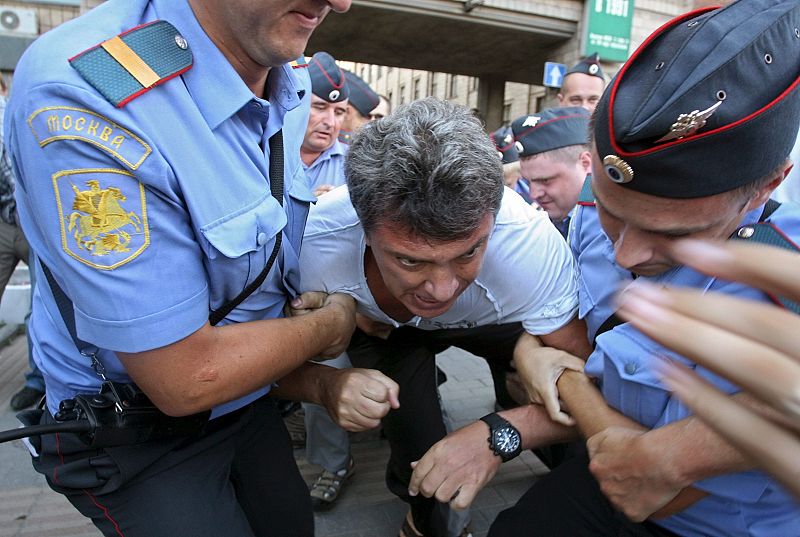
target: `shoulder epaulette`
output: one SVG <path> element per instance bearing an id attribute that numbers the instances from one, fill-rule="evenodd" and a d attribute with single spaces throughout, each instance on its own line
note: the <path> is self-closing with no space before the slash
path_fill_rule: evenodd
<path id="1" fill-rule="evenodd" d="M 299 58 L 289 63 L 293 69 L 303 68 L 307 68 L 308 66 L 308 62 L 304 56 L 300 56 Z"/>
<path id="2" fill-rule="evenodd" d="M 101 43 L 69 59 L 70 64 L 83 78 L 103 95 L 106 99 L 117 107 L 122 107 L 130 101 L 154 87 L 189 70 L 193 61 L 192 53 L 186 40 L 171 23 L 162 20 L 158 20 L 131 29 Z"/>
<path id="3" fill-rule="evenodd" d="M 591 174 L 587 175 L 580 193 L 577 204 L 584 206 L 595 206 L 595 197 L 591 185 Z"/>
<path id="4" fill-rule="evenodd" d="M 800 252 L 800 247 L 788 237 L 774 224 L 769 222 L 762 221 L 757 223 L 745 225 L 737 229 L 730 237 L 731 240 L 746 240 L 782 248 L 795 252 Z M 770 295 L 771 299 L 794 313 L 800 314 L 800 304 L 781 296 L 775 296 Z"/>

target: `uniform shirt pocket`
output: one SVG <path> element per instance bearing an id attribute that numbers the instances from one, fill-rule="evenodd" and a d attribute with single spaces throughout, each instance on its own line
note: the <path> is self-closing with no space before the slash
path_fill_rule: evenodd
<path id="1" fill-rule="evenodd" d="M 263 249 L 266 245 L 274 243 L 276 235 L 287 224 L 287 217 L 282 208 L 273 197 L 267 196 L 255 205 L 221 218 L 202 227 L 201 232 L 205 240 L 201 241 L 207 257 L 212 260 L 217 259 L 221 256 L 231 259 L 239 258 L 247 254 Z"/>

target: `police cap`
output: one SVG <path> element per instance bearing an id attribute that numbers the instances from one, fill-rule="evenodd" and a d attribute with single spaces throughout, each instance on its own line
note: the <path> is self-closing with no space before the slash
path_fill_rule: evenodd
<path id="1" fill-rule="evenodd" d="M 598 53 L 594 53 L 573 66 L 568 70 L 566 71 L 565 76 L 575 73 L 579 73 L 598 77 L 605 82 L 604 74 L 601 67 Z"/>
<path id="2" fill-rule="evenodd" d="M 604 173 L 612 180 L 634 190 L 666 198 L 698 198 L 729 191 L 764 177 L 780 165 L 789 154 L 796 138 L 800 115 L 800 3 L 796 0 L 748 0 L 734 2 L 725 8 L 696 10 L 668 22 L 648 38 L 622 67 L 597 106 L 593 132 Z"/>
<path id="3" fill-rule="evenodd" d="M 502 160 L 503 164 L 507 164 L 515 162 L 518 160 L 518 154 L 515 145 L 514 135 L 511 128 L 507 126 L 504 126 L 495 131 L 490 135 L 497 149 L 498 153 Z"/>
<path id="4" fill-rule="evenodd" d="M 582 107 L 558 107 L 544 110 L 538 113 L 524 116 L 516 119 L 512 124 L 512 128 L 516 142 L 515 145 L 520 157 L 534 155 L 563 147 L 578 145 L 587 145 L 590 113 Z"/>
<path id="5" fill-rule="evenodd" d="M 311 81 L 313 94 L 330 103 L 343 101 L 349 98 L 349 88 L 343 70 L 339 68 L 332 56 L 326 52 L 321 51 L 314 54 L 309 62 L 308 69 Z"/>
<path id="6" fill-rule="evenodd" d="M 353 106 L 362 116 L 367 117 L 374 108 L 378 106 L 380 99 L 377 93 L 359 76 L 347 70 L 343 70 L 347 81 L 347 85 L 349 89 L 349 104 Z"/>

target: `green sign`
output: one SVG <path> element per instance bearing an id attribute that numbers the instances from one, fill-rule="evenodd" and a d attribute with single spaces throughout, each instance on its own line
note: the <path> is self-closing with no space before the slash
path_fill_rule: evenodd
<path id="1" fill-rule="evenodd" d="M 628 57 L 629 53 L 631 29 L 634 7 L 634 0 L 587 0 L 587 20 L 584 44 L 584 57 L 597 52 L 603 61 L 609 61 L 624 62 Z"/>

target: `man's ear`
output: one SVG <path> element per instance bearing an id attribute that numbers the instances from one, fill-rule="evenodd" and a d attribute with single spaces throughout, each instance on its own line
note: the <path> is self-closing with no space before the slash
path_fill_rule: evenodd
<path id="1" fill-rule="evenodd" d="M 759 189 L 748 204 L 748 210 L 751 210 L 760 206 L 767 202 L 773 192 L 783 181 L 792 169 L 793 165 L 792 161 L 787 159 L 784 164 L 779 170 L 775 172 L 774 176 Z"/>
<path id="2" fill-rule="evenodd" d="M 590 151 L 583 151 L 579 156 L 579 161 L 585 173 L 588 174 L 592 172 L 592 159 Z"/>

